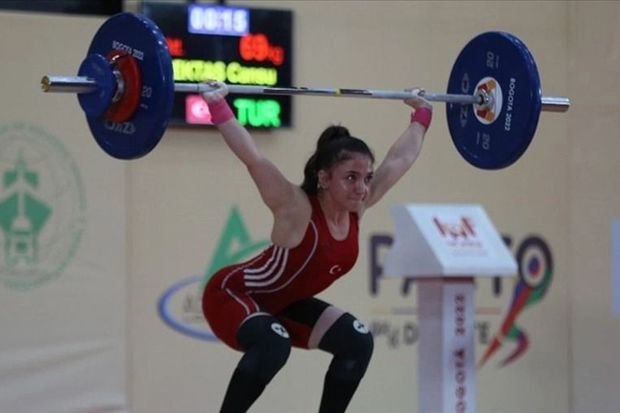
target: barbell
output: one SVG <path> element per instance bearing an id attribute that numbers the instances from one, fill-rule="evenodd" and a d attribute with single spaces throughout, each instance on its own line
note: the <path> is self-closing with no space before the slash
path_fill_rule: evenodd
<path id="1" fill-rule="evenodd" d="M 194 93 L 211 90 L 205 83 L 174 83 L 172 60 L 163 34 L 154 22 L 142 15 L 124 12 L 114 15 L 105 21 L 94 36 L 86 56 L 79 68 L 77 76 L 44 76 L 40 82 L 44 92 L 76 93 L 92 134 L 99 145 L 110 156 L 121 159 L 135 159 L 148 154 L 160 141 L 167 127 L 171 113 L 175 92 Z M 424 97 L 430 101 L 446 103 L 446 114 L 449 131 L 455 146 L 463 158 L 471 164 L 481 169 L 501 169 L 512 164 L 521 157 L 534 137 L 541 111 L 566 112 L 571 104 L 567 97 L 542 95 L 540 78 L 534 58 L 524 43 L 514 35 L 506 32 L 493 31 L 480 34 L 468 42 L 459 54 L 451 71 L 446 93 L 425 92 Z M 410 91 L 333 88 L 280 87 L 228 84 L 230 92 L 236 94 L 261 95 L 300 95 L 392 99 L 402 100 L 412 96 Z"/>

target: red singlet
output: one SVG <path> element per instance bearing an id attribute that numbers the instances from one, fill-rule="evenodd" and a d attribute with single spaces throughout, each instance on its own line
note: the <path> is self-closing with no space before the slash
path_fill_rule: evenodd
<path id="1" fill-rule="evenodd" d="M 300 300 L 314 296 L 324 290 L 353 267 L 358 255 L 358 216 L 354 212 L 349 215 L 350 223 L 348 236 L 342 241 L 335 240 L 330 233 L 317 197 L 311 196 L 312 215 L 302 241 L 297 247 L 287 249 L 272 245 L 250 260 L 222 268 L 212 276 L 205 289 L 202 303 L 204 315 L 215 335 L 231 347 L 240 349 L 236 339 L 236 334 L 239 327 L 248 316 L 258 312 L 265 312 L 275 316 L 291 304 Z"/>

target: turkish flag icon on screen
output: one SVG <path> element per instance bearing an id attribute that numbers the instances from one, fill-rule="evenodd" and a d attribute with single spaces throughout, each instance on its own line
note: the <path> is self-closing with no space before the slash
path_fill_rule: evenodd
<path id="1" fill-rule="evenodd" d="M 186 122 L 192 124 L 212 124 L 211 115 L 209 111 L 208 107 L 205 101 L 198 95 L 188 95 L 186 98 Z"/>

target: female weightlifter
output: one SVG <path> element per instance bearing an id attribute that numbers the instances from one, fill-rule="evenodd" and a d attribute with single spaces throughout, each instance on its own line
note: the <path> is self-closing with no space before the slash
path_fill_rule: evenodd
<path id="1" fill-rule="evenodd" d="M 306 349 L 320 349 L 332 354 L 333 358 L 325 376 L 319 413 L 339 413 L 345 411 L 367 369 L 373 349 L 373 338 L 367 328 L 351 314 L 315 297 L 352 268 L 358 256 L 358 225 L 366 209 L 376 204 L 406 172 L 417 158 L 432 117 L 432 107 L 415 88 L 405 103 L 413 108 L 410 124 L 391 147 L 385 158 L 374 172 L 374 155 L 365 142 L 351 135 L 344 126 L 330 126 L 319 137 L 315 152 L 305 164 L 303 183 L 299 187 L 286 179 L 276 166 L 262 155 L 247 130 L 238 123 L 225 99 L 228 89 L 224 83 L 210 81 L 211 90 L 202 94 L 209 108 L 213 121 L 229 147 L 247 168 L 265 204 L 273 214 L 271 245 L 255 257 L 243 262 L 223 268 L 214 274 L 205 287 L 202 304 L 204 314 L 214 334 L 230 347 L 243 353 L 229 383 L 221 408 L 220 413 L 242 413 L 248 410 L 289 357 L 291 346 Z"/>

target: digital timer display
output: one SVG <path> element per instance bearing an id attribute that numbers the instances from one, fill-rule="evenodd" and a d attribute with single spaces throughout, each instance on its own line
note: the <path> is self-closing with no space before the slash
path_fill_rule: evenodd
<path id="1" fill-rule="evenodd" d="M 188 31 L 192 33 L 204 34 L 221 35 L 242 36 L 248 34 L 250 23 L 249 14 L 249 10 L 244 8 L 193 4 L 188 7 Z"/>
<path id="2" fill-rule="evenodd" d="M 230 84 L 287 87 L 292 84 L 292 12 L 285 10 L 259 9 L 200 4 L 171 4 L 142 2 L 141 12 L 155 22 L 165 36 L 172 60 L 175 83 L 204 81 L 214 79 Z M 291 96 L 244 95 L 230 94 L 228 100 L 240 123 L 251 128 L 275 128 L 291 126 Z M 170 124 L 175 125 L 200 126 L 211 124 L 211 118 L 206 105 L 199 95 L 177 92 Z"/>

